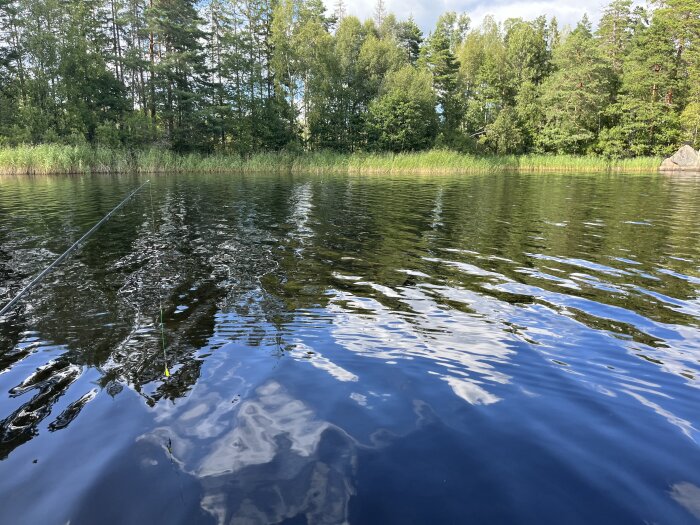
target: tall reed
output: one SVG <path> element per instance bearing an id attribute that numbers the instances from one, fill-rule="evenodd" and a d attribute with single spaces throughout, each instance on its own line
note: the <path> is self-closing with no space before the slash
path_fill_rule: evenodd
<path id="1" fill-rule="evenodd" d="M 377 154 L 367 153 L 343 154 L 326 151 L 294 155 L 287 153 L 262 153 L 246 158 L 235 155 L 216 154 L 212 155 L 191 154 L 181 155 L 168 150 L 153 148 L 133 151 L 86 146 L 37 145 L 0 149 L 0 174 L 67 174 L 139 172 L 143 173 L 196 172 L 225 173 L 232 172 L 324 172 L 373 174 L 390 173 L 420 173 L 424 174 L 500 172 L 511 171 L 540 172 L 586 172 L 591 173 L 616 171 L 645 172 L 657 170 L 662 159 L 651 157 L 615 160 L 592 156 L 566 156 L 536 155 L 514 156 L 482 156 L 466 155 L 444 150 L 435 150 L 417 153 L 392 154 L 388 153 Z"/>

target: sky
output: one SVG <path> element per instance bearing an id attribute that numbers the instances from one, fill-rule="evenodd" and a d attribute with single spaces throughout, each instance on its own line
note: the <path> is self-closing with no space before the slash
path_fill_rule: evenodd
<path id="1" fill-rule="evenodd" d="M 598 21 L 603 9 L 610 0 L 538 0 L 534 1 L 516 0 L 385 0 L 388 11 L 393 12 L 400 19 L 405 19 L 412 15 L 420 27 L 426 32 L 432 29 L 439 15 L 448 11 L 464 12 L 468 14 L 474 25 L 478 25 L 486 15 L 492 14 L 499 22 L 509 18 L 519 17 L 529 20 L 541 15 L 556 16 L 562 25 L 566 24 L 575 25 L 586 12 L 594 23 Z M 372 16 L 375 10 L 376 0 L 345 0 L 347 13 L 364 19 Z M 324 0 L 329 12 L 334 12 L 338 0 Z"/>

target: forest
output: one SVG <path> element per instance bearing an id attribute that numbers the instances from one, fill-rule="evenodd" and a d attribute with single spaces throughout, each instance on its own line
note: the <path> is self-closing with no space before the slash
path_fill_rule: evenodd
<path id="1" fill-rule="evenodd" d="M 548 18 L 471 21 L 467 13 L 444 12 L 433 29 L 424 33 L 413 19 L 391 14 L 379 0 L 373 18 L 363 21 L 347 14 L 342 0 L 330 11 L 318 0 L 0 0 L 0 149 L 28 145 L 101 146 L 132 151 L 153 148 L 180 153 L 251 155 L 262 152 L 398 153 L 437 149 L 482 155 L 559 154 L 620 158 L 664 155 L 686 142 L 700 147 L 700 3 L 696 0 L 662 0 L 640 8 L 630 0 L 613 0 L 595 27 L 586 16 L 573 28 Z"/>

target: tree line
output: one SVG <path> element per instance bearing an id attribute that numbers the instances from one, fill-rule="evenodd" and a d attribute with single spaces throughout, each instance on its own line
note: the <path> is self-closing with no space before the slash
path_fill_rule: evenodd
<path id="1" fill-rule="evenodd" d="M 585 16 L 575 28 L 560 27 L 556 19 L 510 19 L 500 23 L 490 17 L 475 26 L 466 14 L 446 12 L 426 35 L 412 19 L 400 20 L 379 1 L 373 18 L 365 21 L 346 15 L 343 0 L 331 14 L 319 0 L 0 0 L 0 145 L 51 143 L 87 143 L 115 147 L 137 148 L 154 145 L 179 151 L 223 152 L 247 155 L 262 151 L 411 151 L 437 147 L 467 152 L 503 154 L 535 152 L 602 155 L 618 157 L 666 154 L 685 141 L 700 147 L 700 3 L 695 0 L 658 0 L 649 8 L 636 7 L 631 0 L 615 0 L 606 8 L 596 29 Z"/>

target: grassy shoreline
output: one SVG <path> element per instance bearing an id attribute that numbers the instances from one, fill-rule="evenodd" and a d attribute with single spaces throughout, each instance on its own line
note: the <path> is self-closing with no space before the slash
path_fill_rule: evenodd
<path id="1" fill-rule="evenodd" d="M 0 148 L 0 174 L 9 175 L 150 173 L 185 172 L 219 173 L 256 172 L 325 172 L 370 174 L 393 173 L 444 174 L 520 171 L 525 172 L 583 172 L 592 173 L 657 171 L 662 159 L 651 157 L 614 160 L 592 156 L 560 156 L 538 155 L 510 156 L 474 156 L 439 150 L 416 153 L 394 154 L 344 154 L 321 152 L 296 155 L 285 153 L 262 153 L 245 159 L 234 155 L 181 155 L 157 148 L 131 151 L 87 146 L 70 146 L 41 145 Z"/>

